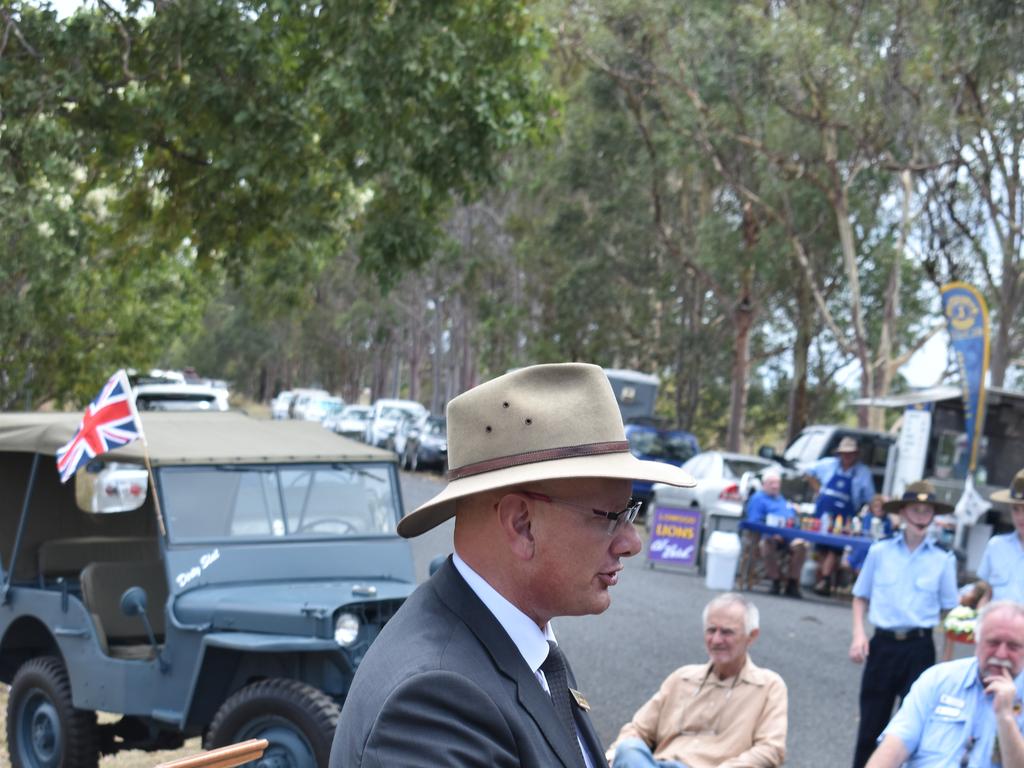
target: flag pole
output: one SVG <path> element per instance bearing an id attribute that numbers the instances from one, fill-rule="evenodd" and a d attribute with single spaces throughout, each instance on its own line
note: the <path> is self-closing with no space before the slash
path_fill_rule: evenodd
<path id="1" fill-rule="evenodd" d="M 146 468 L 159 530 L 161 537 L 166 537 L 166 531 L 163 515 L 152 466 L 148 450 L 148 443 L 145 436 L 142 421 L 136 408 L 135 397 L 127 379 L 127 375 L 122 368 L 123 384 L 125 390 L 129 395 L 128 400 L 135 421 L 139 426 L 139 436 L 142 444 L 144 464 Z"/>

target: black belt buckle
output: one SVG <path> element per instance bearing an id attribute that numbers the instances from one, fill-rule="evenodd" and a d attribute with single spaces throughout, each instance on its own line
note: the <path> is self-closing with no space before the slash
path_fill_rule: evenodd
<path id="1" fill-rule="evenodd" d="M 913 634 L 909 631 L 893 631 L 892 634 L 894 639 L 898 641 L 904 641 Z"/>

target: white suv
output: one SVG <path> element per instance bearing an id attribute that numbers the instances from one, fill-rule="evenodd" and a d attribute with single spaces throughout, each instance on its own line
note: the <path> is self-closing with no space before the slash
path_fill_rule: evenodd
<path id="1" fill-rule="evenodd" d="M 414 418 L 419 418 L 427 415 L 428 411 L 423 405 L 415 401 L 399 399 L 380 399 L 375 402 L 367 424 L 365 442 L 376 447 L 389 447 L 394 436 L 398 424 L 404 415 L 410 415 Z"/>

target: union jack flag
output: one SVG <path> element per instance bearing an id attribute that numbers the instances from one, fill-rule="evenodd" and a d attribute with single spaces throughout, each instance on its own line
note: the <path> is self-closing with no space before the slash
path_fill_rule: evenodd
<path id="1" fill-rule="evenodd" d="M 62 484 L 71 478 L 79 468 L 96 456 L 127 444 L 143 436 L 142 426 L 135 408 L 133 396 L 125 371 L 121 368 L 109 379 L 99 394 L 86 409 L 81 423 L 72 439 L 56 452 L 57 466 Z"/>

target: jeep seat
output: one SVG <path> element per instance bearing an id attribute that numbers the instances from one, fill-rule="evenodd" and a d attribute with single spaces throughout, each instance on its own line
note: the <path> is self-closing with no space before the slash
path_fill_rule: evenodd
<path id="1" fill-rule="evenodd" d="M 158 643 L 162 643 L 165 630 L 165 607 L 168 597 L 168 589 L 163 566 L 159 560 L 123 562 L 93 562 L 86 566 L 81 573 L 81 581 L 83 601 L 91 615 L 103 650 L 108 656 L 131 659 L 146 659 L 154 657 L 141 617 L 123 615 L 120 606 L 121 597 L 129 587 L 138 586 L 146 590 L 147 598 L 147 616 Z"/>
<path id="2" fill-rule="evenodd" d="M 159 558 L 159 548 L 156 538 L 100 536 L 53 539 L 43 542 L 38 549 L 39 570 L 44 578 L 66 577 L 77 578 L 80 572 L 90 563 L 97 561 L 130 561 L 155 560 Z"/>

